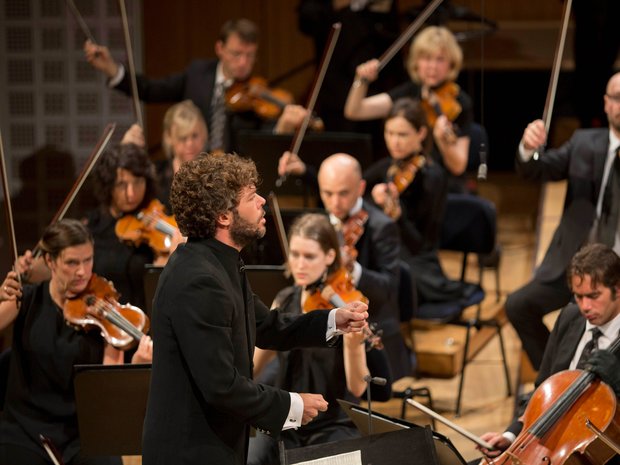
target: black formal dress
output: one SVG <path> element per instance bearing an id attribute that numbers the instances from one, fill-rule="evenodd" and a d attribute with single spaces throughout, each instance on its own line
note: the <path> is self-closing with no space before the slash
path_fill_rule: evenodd
<path id="1" fill-rule="evenodd" d="M 144 465 L 167 464 L 196 464 L 211 463 L 237 465 L 245 464 L 250 425 L 277 438 L 285 422 L 290 409 L 290 394 L 283 390 L 255 383 L 252 379 L 252 359 L 255 345 L 262 348 L 287 350 L 294 347 L 326 346 L 328 311 L 314 311 L 297 318 L 271 311 L 252 293 L 249 282 L 239 266 L 239 252 L 215 239 L 190 239 L 178 248 L 169 260 L 160 278 L 154 301 L 152 332 L 154 343 L 153 368 L 143 436 L 143 461 Z"/>

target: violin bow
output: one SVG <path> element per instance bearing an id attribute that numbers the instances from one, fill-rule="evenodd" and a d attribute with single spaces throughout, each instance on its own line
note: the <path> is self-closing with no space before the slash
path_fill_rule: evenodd
<path id="1" fill-rule="evenodd" d="M 285 229 L 282 218 L 277 197 L 274 192 L 270 192 L 268 196 L 269 205 L 275 220 L 276 228 L 282 251 L 285 262 L 288 260 L 288 242 Z"/>
<path id="2" fill-rule="evenodd" d="M 333 23 L 327 44 L 324 51 L 322 61 L 318 73 L 316 74 L 307 106 L 307 113 L 302 122 L 296 131 L 291 144 L 290 152 L 298 155 L 299 150 L 309 124 L 323 80 L 330 63 L 341 29 L 341 23 Z M 286 174 L 279 177 L 275 182 L 276 187 L 281 187 L 287 178 Z"/>
<path id="3" fill-rule="evenodd" d="M 567 32 L 572 4 L 572 0 L 566 0 L 564 4 L 564 10 L 562 16 L 562 25 L 556 46 L 550 81 L 549 84 L 542 118 L 546 133 L 548 134 L 552 115 L 559 76 Z M 540 146 L 533 155 L 534 159 L 538 159 L 539 155 L 545 148 Z"/>
<path id="4" fill-rule="evenodd" d="M 113 134 L 116 127 L 116 123 L 109 123 L 105 128 L 102 136 L 95 147 L 71 189 L 60 207 L 55 214 L 50 223 L 53 224 L 63 219 L 81 188 L 95 165 L 105 150 Z M 36 257 L 41 253 L 38 244 L 33 251 L 33 256 Z"/>
<path id="5" fill-rule="evenodd" d="M 94 38 L 89 28 L 81 14 L 78 9 L 73 0 L 66 0 L 67 6 L 73 15 L 79 27 L 82 31 L 89 41 L 95 44 L 97 43 Z"/>
<path id="6" fill-rule="evenodd" d="M 144 123 L 140 103 L 137 85 L 136 71 L 132 46 L 125 3 L 125 0 L 118 0 L 122 23 L 124 36 L 124 41 L 126 50 L 129 74 L 132 92 L 132 101 L 136 120 L 140 127 L 144 129 Z"/>
<path id="7" fill-rule="evenodd" d="M 425 22 L 443 1 L 444 0 L 434 0 L 425 7 L 425 8 L 407 28 L 381 56 L 379 60 L 378 70 L 381 71 L 396 54 L 413 36 L 422 26 Z"/>
<path id="8" fill-rule="evenodd" d="M 48 455 L 50 459 L 54 465 L 64 465 L 61 455 L 54 445 L 51 440 L 42 434 L 39 434 L 39 439 L 42 446 Z"/>
<path id="9" fill-rule="evenodd" d="M 5 203 L 4 202 L 7 225 L 7 230 L 11 247 L 12 260 L 14 270 L 18 257 L 14 225 L 11 202 L 10 191 L 8 185 L 8 179 L 1 130 L 0 133 L 0 168 L 2 180 Z M 21 278 L 18 272 L 18 280 L 21 286 Z"/>

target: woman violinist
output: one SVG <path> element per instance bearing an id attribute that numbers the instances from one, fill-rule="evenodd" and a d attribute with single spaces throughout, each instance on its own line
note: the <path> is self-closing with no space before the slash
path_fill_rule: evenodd
<path id="1" fill-rule="evenodd" d="M 366 192 L 370 192 L 372 201 L 397 222 L 402 238 L 401 256 L 410 266 L 419 303 L 457 300 L 470 290 L 470 286 L 457 281 L 449 280 L 442 271 L 437 253 L 447 193 L 446 173 L 433 159 L 427 156 L 428 150 L 427 137 L 430 131 L 424 111 L 419 101 L 408 98 L 396 100 L 385 121 L 384 132 L 385 140 L 390 156 L 378 161 L 366 170 L 364 174 L 367 184 Z"/>
<path id="2" fill-rule="evenodd" d="M 328 410 L 319 414 L 312 422 L 297 430 L 285 430 L 281 436 L 286 448 L 297 447 L 334 441 L 359 436 L 359 432 L 340 408 L 337 399 L 345 399 L 356 403 L 366 390 L 365 376 L 369 374 L 387 378 L 388 382 L 384 387 L 372 385 L 374 400 L 388 400 L 391 394 L 388 360 L 382 350 L 372 349 L 367 352 L 362 332 L 345 336 L 343 346 L 336 349 L 312 348 L 297 349 L 284 353 L 278 353 L 279 367 L 275 383 L 278 387 L 303 392 L 321 392 L 329 404 Z M 327 216 L 320 214 L 304 214 L 295 220 L 289 232 L 289 244 L 288 267 L 295 284 L 279 292 L 274 302 L 280 311 L 296 315 L 306 311 L 307 303 L 314 308 L 316 294 L 323 284 L 330 284 L 341 269 L 338 237 Z M 259 434 L 251 440 L 248 464 L 279 464 L 277 441 L 267 435 Z M 277 353 L 258 349 L 255 353 L 255 375 L 259 375 L 264 367 Z"/>
<path id="3" fill-rule="evenodd" d="M 350 90 L 345 106 L 345 117 L 354 120 L 365 120 L 385 118 L 398 98 L 407 97 L 423 99 L 434 142 L 433 158 L 441 164 L 452 175 L 457 177 L 463 174 L 467 166 L 470 139 L 469 135 L 469 127 L 473 119 L 472 100 L 455 83 L 462 65 L 463 58 L 462 51 L 453 34 L 447 29 L 443 27 L 430 26 L 421 31 L 415 38 L 411 45 L 407 65 L 411 80 L 389 91 L 367 97 L 369 83 L 377 79 L 379 61 L 374 59 L 357 66 L 355 80 Z"/>
<path id="4" fill-rule="evenodd" d="M 601 244 L 589 244 L 574 255 L 568 270 L 568 282 L 576 302 L 562 309 L 551 334 L 535 384 L 537 388 L 531 397 L 523 415 L 503 433 L 489 432 L 481 437 L 496 448 L 492 451 L 481 449 L 487 457 L 481 462 L 509 465 L 513 463 L 540 463 L 531 459 L 533 455 L 542 450 L 548 458 L 545 463 L 560 464 L 567 462 L 596 465 L 620 463 L 620 457 L 600 442 L 584 423 L 587 418 L 600 430 L 617 444 L 620 437 L 620 414 L 617 409 L 620 392 L 620 297 L 620 258 L 611 248 Z M 594 374 L 582 395 L 572 396 L 578 380 L 589 373 Z M 564 398 L 575 398 L 573 406 L 561 414 L 560 405 Z M 555 416 L 555 421 L 549 422 L 543 435 L 540 427 L 547 412 Z M 591 453 L 597 448 L 597 454 Z"/>
<path id="5" fill-rule="evenodd" d="M 45 230 L 40 244 L 45 262 L 51 273 L 51 278 L 38 284 L 21 287 L 14 271 L 9 272 L 0 289 L 0 328 L 5 328 L 13 322 L 13 337 L 8 385 L 3 415 L 0 424 L 0 463 L 16 465 L 42 465 L 50 462 L 39 440 L 40 433 L 48 438 L 61 453 L 65 465 L 94 465 L 121 464 L 121 459 L 112 457 L 86 458 L 81 455 L 73 385 L 73 367 L 77 364 L 122 364 L 123 353 L 105 342 L 98 331 L 77 330 L 66 324 L 63 311 L 68 300 L 83 292 L 88 285 L 92 274 L 94 249 L 92 235 L 80 221 L 65 219 L 50 226 Z M 152 341 L 145 335 L 131 361 L 137 363 L 150 362 L 152 354 Z"/>

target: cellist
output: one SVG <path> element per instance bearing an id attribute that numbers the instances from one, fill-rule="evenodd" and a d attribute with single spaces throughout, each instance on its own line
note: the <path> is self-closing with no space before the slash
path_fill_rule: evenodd
<path id="1" fill-rule="evenodd" d="M 573 258 L 567 272 L 568 283 L 577 304 L 570 304 L 562 310 L 554 327 L 547 345 L 536 382 L 537 387 L 553 375 L 563 370 L 586 369 L 594 373 L 613 389 L 616 397 L 620 397 L 620 354 L 615 354 L 606 349 L 618 338 L 620 329 L 620 259 L 612 249 L 602 244 L 594 243 L 583 247 Z M 496 451 L 481 450 L 490 458 L 496 457 L 510 446 L 523 428 L 521 421 L 515 421 L 504 433 L 490 432 L 486 433 L 481 437 L 499 450 Z M 619 463 L 617 454 L 609 463 Z"/>
<path id="2" fill-rule="evenodd" d="M 13 324 L 13 338 L 7 391 L 3 414 L 0 420 L 0 463 L 18 465 L 49 465 L 47 454 L 39 441 L 39 433 L 48 438 L 60 452 L 65 465 L 121 465 L 121 457 L 107 457 L 87 458 L 81 454 L 73 382 L 74 364 L 123 364 L 123 353 L 105 342 L 98 331 L 77 330 L 64 323 L 63 308 L 68 299 L 79 294 L 87 287 L 92 274 L 94 253 L 92 236 L 86 227 L 78 220 L 64 219 L 51 225 L 45 230 L 40 244 L 45 262 L 51 273 L 51 278 L 35 285 L 19 285 L 16 271 L 9 271 L 0 288 L 0 329 Z M 152 340 L 144 335 L 132 359 L 133 363 L 149 363 L 152 357 Z"/>

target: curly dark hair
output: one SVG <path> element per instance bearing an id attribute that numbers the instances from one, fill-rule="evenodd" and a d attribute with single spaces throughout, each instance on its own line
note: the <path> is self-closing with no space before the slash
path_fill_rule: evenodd
<path id="1" fill-rule="evenodd" d="M 567 271 L 567 276 L 569 288 L 572 288 L 572 277 L 579 277 L 582 281 L 587 274 L 590 278 L 593 287 L 600 284 L 612 290 L 614 296 L 616 287 L 620 284 L 620 257 L 609 247 L 603 244 L 597 243 L 593 243 L 582 247 L 574 256 Z"/>
<path id="2" fill-rule="evenodd" d="M 115 186 L 117 175 L 117 168 L 125 169 L 130 172 L 133 176 L 146 178 L 146 189 L 144 198 L 138 209 L 141 209 L 147 206 L 156 196 L 157 192 L 156 173 L 154 165 L 144 150 L 134 144 L 123 144 L 106 153 L 97 164 L 93 174 L 93 180 L 94 194 L 102 206 L 109 207 L 112 201 L 112 194 Z"/>
<path id="3" fill-rule="evenodd" d="M 170 199 L 171 206 L 180 230 L 184 236 L 196 238 L 209 238 L 215 235 L 217 219 L 219 215 L 235 209 L 239 204 L 241 190 L 246 187 L 259 184 L 259 176 L 254 162 L 250 159 L 233 154 L 209 155 L 184 163 L 174 177 L 171 188 Z"/>

